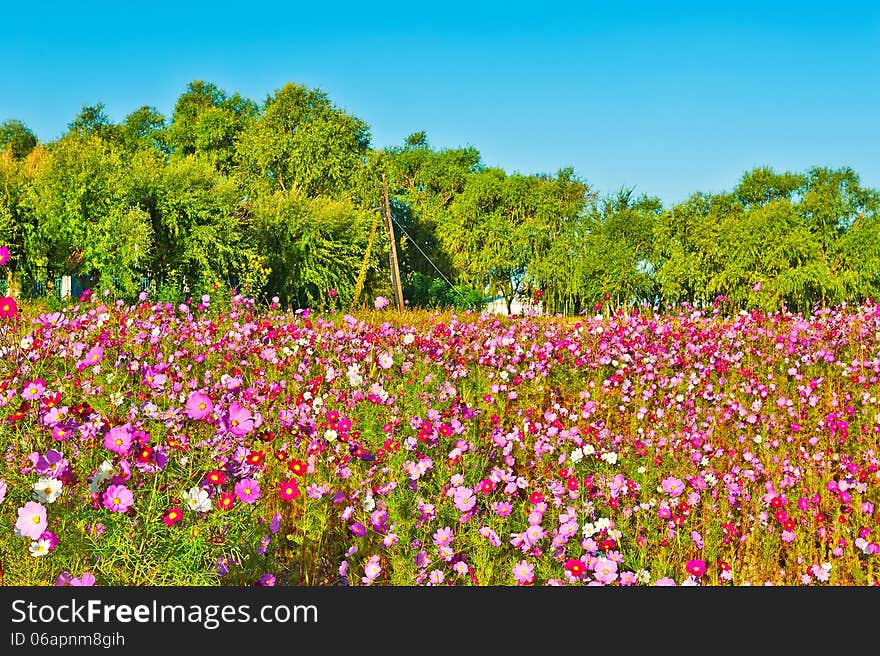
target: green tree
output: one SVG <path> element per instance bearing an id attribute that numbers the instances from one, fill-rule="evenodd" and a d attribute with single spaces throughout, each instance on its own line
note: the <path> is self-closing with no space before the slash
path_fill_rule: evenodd
<path id="1" fill-rule="evenodd" d="M 118 139 L 124 149 L 130 152 L 148 149 L 153 149 L 159 152 L 168 153 L 169 149 L 167 142 L 167 130 L 165 118 L 160 112 L 153 107 L 145 105 L 137 109 L 126 117 L 124 121 L 118 128 Z"/>
<path id="2" fill-rule="evenodd" d="M 260 117 L 244 130 L 237 148 L 238 159 L 246 175 L 256 178 L 271 191 L 283 190 L 307 197 L 341 197 L 349 195 L 366 163 L 366 153 L 370 138 L 368 127 L 363 121 L 342 111 L 333 105 L 324 92 L 290 83 L 284 86 L 266 99 Z"/>
<path id="3" fill-rule="evenodd" d="M 115 126 L 106 113 L 104 103 L 100 102 L 94 105 L 84 105 L 78 115 L 68 125 L 68 134 L 83 137 L 94 136 L 105 139 L 114 139 Z"/>
<path id="4" fill-rule="evenodd" d="M 177 99 L 167 135 L 167 145 L 174 155 L 182 157 L 193 155 L 204 157 L 221 172 L 228 174 L 232 171 L 235 159 L 236 142 L 244 130 L 255 120 L 259 113 L 257 104 L 237 93 L 230 95 L 212 83 L 201 80 L 197 80 L 188 84 L 185 92 Z"/>
<path id="5" fill-rule="evenodd" d="M 258 252 L 265 255 L 270 272 L 267 288 L 278 295 L 282 304 L 292 304 L 298 307 L 324 308 L 331 303 L 330 290 L 338 292 L 337 302 L 346 307 L 352 300 L 359 271 L 363 263 L 375 212 L 355 208 L 350 201 L 306 197 L 287 191 L 279 190 L 252 201 L 249 226 Z M 387 261 L 383 267 L 380 252 L 387 252 L 387 239 L 384 248 L 374 248 L 368 261 L 367 296 L 379 288 L 379 281 L 387 271 Z M 380 231 L 375 237 L 378 245 L 383 241 L 383 235 Z"/>
<path id="6" fill-rule="evenodd" d="M 653 303 L 658 302 L 654 266 L 654 230 L 662 212 L 662 205 L 659 199 L 646 196 L 633 197 L 633 189 L 619 191 L 593 207 L 584 223 L 585 233 L 579 244 L 579 262 L 571 281 L 577 284 L 584 304 L 588 306 L 601 302 L 618 307 L 646 302 Z"/>
<path id="7" fill-rule="evenodd" d="M 39 237 L 32 240 L 44 246 L 45 275 L 49 278 L 66 274 L 83 277 L 90 276 L 92 285 L 114 286 L 126 293 L 133 292 L 141 258 L 149 254 L 152 243 L 152 234 L 147 215 L 128 203 L 123 183 L 127 170 L 124 160 L 114 146 L 94 135 L 72 133 L 50 146 L 46 160 L 36 172 L 26 200 Z"/>
<path id="8" fill-rule="evenodd" d="M 37 140 L 34 134 L 25 124 L 15 119 L 11 119 L 0 123 L 0 152 L 9 149 L 13 158 L 18 159 L 22 159 L 30 153 L 37 144 Z"/>

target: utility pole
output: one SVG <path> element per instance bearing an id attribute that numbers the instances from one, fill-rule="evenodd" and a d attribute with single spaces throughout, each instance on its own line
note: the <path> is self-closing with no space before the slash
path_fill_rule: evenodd
<path id="1" fill-rule="evenodd" d="M 394 291 L 396 304 L 398 311 L 402 311 L 404 307 L 404 302 L 400 277 L 392 217 L 385 173 L 382 177 L 384 201 L 384 218 L 390 242 L 390 249 L 389 254 L 392 284 Z"/>

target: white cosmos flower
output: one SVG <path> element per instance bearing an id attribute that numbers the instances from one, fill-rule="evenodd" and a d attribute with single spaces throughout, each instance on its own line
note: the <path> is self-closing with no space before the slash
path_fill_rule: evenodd
<path id="1" fill-rule="evenodd" d="M 39 557 L 48 554 L 50 549 L 50 544 L 49 540 L 44 539 L 40 539 L 32 542 L 29 548 L 30 554 L 34 557 Z"/>
<path id="2" fill-rule="evenodd" d="M 195 512 L 206 512 L 211 509 L 212 503 L 207 491 L 196 486 L 194 486 L 184 493 L 183 497 L 185 505 Z"/>
<path id="3" fill-rule="evenodd" d="M 36 501 L 44 503 L 53 503 L 61 493 L 63 487 L 63 483 L 57 479 L 46 477 L 41 477 L 32 487 Z"/>

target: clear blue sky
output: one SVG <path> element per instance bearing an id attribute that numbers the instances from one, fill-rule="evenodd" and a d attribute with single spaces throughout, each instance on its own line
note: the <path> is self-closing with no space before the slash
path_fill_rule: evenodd
<path id="1" fill-rule="evenodd" d="M 874 2 L 788 3 L 756 2 L 584 2 L 580 3 L 446 2 L 425 6 L 417 2 L 171 2 L 157 0 L 141 3 L 5 3 L 0 48 L 0 120 L 20 118 L 45 142 L 58 137 L 84 104 L 103 102 L 115 122 L 144 103 L 170 117 L 176 99 L 191 80 L 204 79 L 260 102 L 289 81 L 325 90 L 335 104 L 369 123 L 374 148 L 400 144 L 409 133 L 425 130 L 433 147 L 475 146 L 487 164 L 522 173 L 552 173 L 567 165 L 603 195 L 625 186 L 662 199 L 668 205 L 696 192 L 731 189 L 745 170 L 759 165 L 800 172 L 812 166 L 852 166 L 865 185 L 880 189 L 880 9 Z"/>

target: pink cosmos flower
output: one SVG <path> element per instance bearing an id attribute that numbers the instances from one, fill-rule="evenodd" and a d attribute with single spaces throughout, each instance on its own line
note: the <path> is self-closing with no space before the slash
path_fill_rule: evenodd
<path id="1" fill-rule="evenodd" d="M 26 384 L 22 393 L 22 397 L 28 400 L 38 399 L 42 396 L 46 388 L 44 379 L 38 378 L 27 383 Z"/>
<path id="2" fill-rule="evenodd" d="M 93 574 L 87 572 L 82 574 L 81 578 L 72 578 L 70 582 L 70 586 L 76 586 L 89 587 L 95 585 L 96 580 Z"/>
<path id="3" fill-rule="evenodd" d="M 454 504 L 457 509 L 463 512 L 468 512 L 476 505 L 476 498 L 472 490 L 469 488 L 461 486 L 455 489 L 453 497 Z"/>
<path id="4" fill-rule="evenodd" d="M 254 421 L 250 411 L 236 402 L 230 404 L 228 413 L 229 429 L 232 434 L 241 437 L 252 431 L 254 427 Z"/>
<path id="5" fill-rule="evenodd" d="M 684 483 L 677 478 L 671 476 L 662 480 L 661 483 L 663 490 L 672 497 L 678 497 L 684 492 L 685 488 Z"/>
<path id="6" fill-rule="evenodd" d="M 0 246 L 0 266 L 5 266 L 9 259 L 9 254 L 8 247 L 5 245 Z"/>
<path id="7" fill-rule="evenodd" d="M 18 537 L 27 537 L 33 540 L 38 540 L 47 527 L 46 508 L 41 504 L 30 501 L 24 504 L 24 506 L 18 509 L 18 519 L 15 525 L 15 532 Z"/>
<path id="8" fill-rule="evenodd" d="M 213 410 L 213 403 L 208 395 L 201 392 L 194 392 L 190 394 L 186 403 L 186 413 L 189 418 L 195 420 L 200 420 L 209 415 Z"/>
<path id="9" fill-rule="evenodd" d="M 436 546 L 448 546 L 453 540 L 453 530 L 447 526 L 436 531 L 433 535 L 433 541 Z"/>
<path id="10" fill-rule="evenodd" d="M 103 347 L 96 345 L 87 352 L 83 360 L 84 363 L 89 366 L 97 364 L 101 362 L 103 358 Z"/>
<path id="11" fill-rule="evenodd" d="M 390 301 L 383 296 L 377 296 L 374 301 L 374 306 L 378 311 L 389 305 Z"/>
<path id="12" fill-rule="evenodd" d="M 236 483 L 235 488 L 235 493 L 239 500 L 245 503 L 252 504 L 256 502 L 260 495 L 260 488 L 257 480 L 249 479 L 243 479 Z"/>
<path id="13" fill-rule="evenodd" d="M 517 586 L 522 586 L 531 584 L 534 580 L 534 565 L 525 560 L 516 562 L 513 568 L 513 576 Z"/>
<path id="14" fill-rule="evenodd" d="M 121 455 L 127 454 L 132 444 L 132 437 L 128 423 L 124 425 L 113 427 L 105 434 L 104 441 L 104 446 L 108 449 Z"/>
<path id="15" fill-rule="evenodd" d="M 104 507 L 111 511 L 125 513 L 135 501 L 132 493 L 129 489 L 122 485 L 112 485 L 103 493 L 103 503 Z"/>
<path id="16" fill-rule="evenodd" d="M 370 582 L 371 582 L 377 578 L 381 572 L 380 559 L 379 555 L 371 555 L 365 565 L 365 579 Z"/>
<path id="17" fill-rule="evenodd" d="M 594 575 L 597 580 L 607 585 L 618 579 L 618 567 L 616 562 L 608 558 L 600 557 L 595 562 L 593 567 L 594 571 Z"/>

